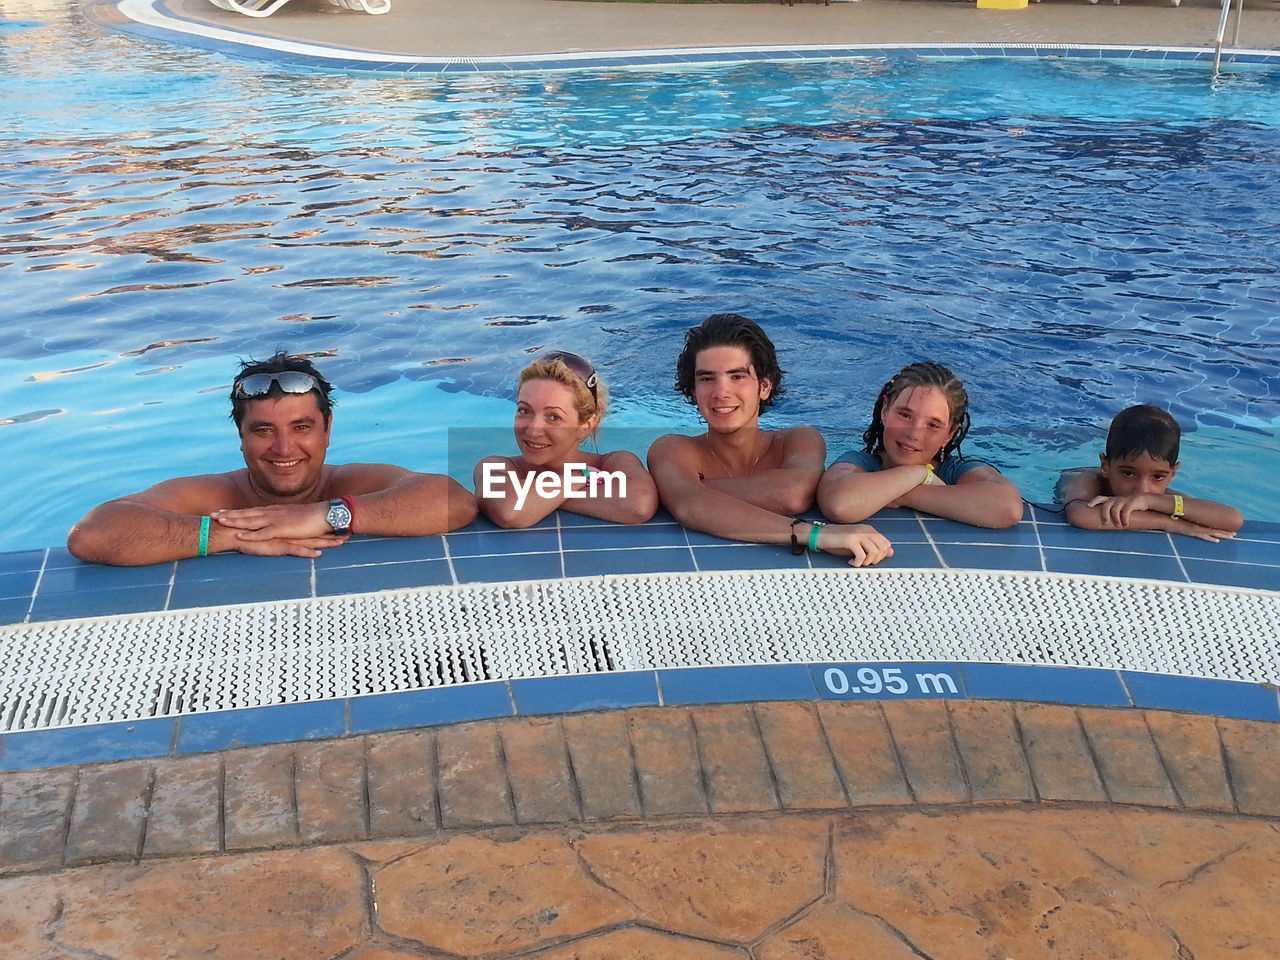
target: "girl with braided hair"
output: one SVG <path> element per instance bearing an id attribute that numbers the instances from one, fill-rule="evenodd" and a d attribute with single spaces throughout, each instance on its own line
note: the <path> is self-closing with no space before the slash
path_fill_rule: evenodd
<path id="1" fill-rule="evenodd" d="M 963 384 L 947 367 L 927 361 L 906 366 L 878 392 L 871 423 L 863 436 L 865 449 L 845 452 L 826 471 L 817 490 L 818 506 L 827 517 L 838 523 L 857 523 L 886 507 L 908 507 L 942 517 L 982 527 L 999 528 L 1016 525 L 1022 517 L 1021 497 L 1016 487 L 991 464 L 961 455 L 960 446 L 969 429 L 968 397 Z"/>

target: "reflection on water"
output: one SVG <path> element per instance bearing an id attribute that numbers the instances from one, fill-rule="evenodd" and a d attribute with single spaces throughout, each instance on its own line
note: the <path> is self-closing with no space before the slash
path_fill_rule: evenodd
<path id="1" fill-rule="evenodd" d="M 1280 78 L 1259 72 L 1217 92 L 1188 69 L 1123 68 L 1100 62 L 860 62 L 460 79 L 371 78 L 280 70 L 103 34 L 44 0 L 28 15 L 44 25 L 0 32 L 0 94 L 16 109 L 0 123 L 0 268 L 7 310 L 0 332 L 0 422 L 6 442 L 38 450 L 42 415 L 165 405 L 169 423 L 228 378 L 235 357 L 265 355 L 281 346 L 328 355 L 325 371 L 350 394 L 418 381 L 454 392 L 505 397 L 526 353 L 556 343 L 593 355 L 619 398 L 667 394 L 681 331 L 714 310 L 740 310 L 775 332 L 794 389 L 776 417 L 857 433 L 876 385 L 903 362 L 928 357 L 948 362 L 970 382 L 978 441 L 1039 473 L 1093 438 L 1110 414 L 1133 401 L 1165 401 L 1184 424 L 1251 432 L 1250 450 L 1280 472 L 1279 419 Z M 115 413 L 99 418 L 92 450 L 138 465 L 138 487 L 150 452 Z M 32 455 L 6 495 L 61 483 L 50 459 Z M 1232 490 L 1228 463 L 1222 487 L 1256 517 L 1275 510 L 1255 491 Z M 124 381 L 152 371 L 141 394 Z"/>

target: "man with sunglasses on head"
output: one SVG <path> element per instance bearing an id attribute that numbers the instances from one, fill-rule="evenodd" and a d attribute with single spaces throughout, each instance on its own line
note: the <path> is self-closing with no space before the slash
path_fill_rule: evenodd
<path id="1" fill-rule="evenodd" d="M 326 465 L 332 415 L 331 386 L 307 359 L 279 353 L 264 362 L 246 362 L 231 386 L 232 416 L 239 431 L 245 468 L 225 473 L 173 479 L 97 507 L 69 532 L 68 549 L 81 560 L 118 565 L 143 565 L 234 550 L 245 554 L 319 557 L 323 549 L 341 546 L 352 532 L 381 536 L 417 536 L 439 534 L 466 525 L 477 515 L 474 497 L 449 477 L 414 472 L 387 464 Z"/>

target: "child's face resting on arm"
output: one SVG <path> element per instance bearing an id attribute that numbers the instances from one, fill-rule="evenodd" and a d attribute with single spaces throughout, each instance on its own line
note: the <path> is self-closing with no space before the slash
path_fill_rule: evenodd
<path id="1" fill-rule="evenodd" d="M 1104 454 L 1100 455 L 1100 474 L 1102 482 L 1102 493 L 1091 500 L 1088 506 L 1101 508 L 1103 525 L 1123 528 L 1129 527 L 1132 514 L 1137 511 L 1160 510 L 1160 504 L 1154 499 L 1165 494 L 1180 466 L 1145 452 L 1122 457 L 1109 458 Z"/>
<path id="2" fill-rule="evenodd" d="M 1110 459 L 1104 454 L 1100 455 L 1100 472 L 1104 481 L 1104 491 L 1111 496 L 1126 497 L 1144 494 L 1164 494 L 1176 475 L 1181 463 L 1171 464 L 1167 461 L 1144 452 L 1138 454 Z"/>

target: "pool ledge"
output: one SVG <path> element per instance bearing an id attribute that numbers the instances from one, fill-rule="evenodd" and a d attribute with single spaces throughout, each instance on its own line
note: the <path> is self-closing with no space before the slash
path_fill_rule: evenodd
<path id="1" fill-rule="evenodd" d="M 450 24 L 457 11 L 437 4 L 401 0 L 386 17 L 345 16 L 289 10 L 260 21 L 217 9 L 202 0 L 95 0 L 85 11 L 99 25 L 147 39 L 171 42 L 229 55 L 316 68 L 418 74 L 530 71 L 848 58 L 992 56 L 1073 57 L 1180 61 L 1213 60 L 1213 49 L 1203 41 L 1213 35 L 1214 8 L 1144 9 L 1155 24 L 1117 24 L 1131 13 L 1086 7 L 1064 12 L 1049 5 L 1018 13 L 1006 24 L 1008 12 L 985 11 L 927 0 L 849 3 L 805 11 L 771 5 L 682 7 L 678 30 L 666 12 L 627 4 L 578 4 L 556 0 L 529 0 L 507 11 L 502 0 L 481 0 L 479 14 L 468 4 L 466 21 Z M 1227 49 L 1223 59 L 1235 63 L 1280 64 L 1280 17 L 1267 10 L 1250 11 L 1249 27 L 1255 46 Z M 1001 19 L 1003 42 L 990 42 L 992 17 Z M 1080 29 L 1086 11 L 1107 22 Z M 530 25 L 527 32 L 510 31 L 511 17 Z M 1163 22 L 1169 12 L 1180 14 L 1177 21 Z M 340 18 L 342 42 L 333 40 Z M 755 36 L 768 36 L 769 43 L 751 42 Z M 1117 42 L 1128 31 L 1135 40 Z M 830 42 L 845 35 L 849 42 Z"/>

